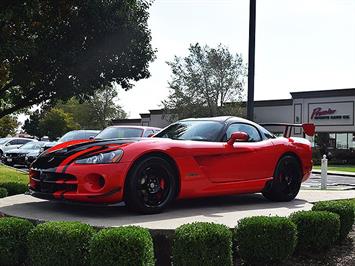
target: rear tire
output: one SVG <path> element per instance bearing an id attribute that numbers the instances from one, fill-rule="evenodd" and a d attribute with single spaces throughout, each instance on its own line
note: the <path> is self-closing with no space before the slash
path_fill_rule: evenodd
<path id="1" fill-rule="evenodd" d="M 296 158 L 290 155 L 286 155 L 280 159 L 278 163 L 275 171 L 273 180 L 268 182 L 263 192 L 262 193 L 264 197 L 272 201 L 286 202 L 294 199 L 297 195 L 300 189 L 301 185 L 302 173 L 300 164 Z"/>
<path id="2" fill-rule="evenodd" d="M 172 201 L 175 198 L 177 189 L 176 173 L 170 163 L 160 157 L 152 156 L 139 161 L 132 169 L 127 177 L 125 188 L 125 203 L 131 210 L 145 214 L 151 214 L 158 213 L 164 210 Z"/>

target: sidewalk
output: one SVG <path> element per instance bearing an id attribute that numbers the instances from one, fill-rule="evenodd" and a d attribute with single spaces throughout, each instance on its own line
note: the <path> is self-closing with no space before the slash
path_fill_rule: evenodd
<path id="1" fill-rule="evenodd" d="M 351 172 L 337 171 L 327 171 L 327 174 L 330 175 L 346 176 L 353 177 L 355 178 L 355 173 Z M 317 174 L 321 174 L 321 170 L 315 169 L 314 170 L 313 168 L 312 173 Z"/>
<path id="2" fill-rule="evenodd" d="M 79 221 L 100 227 L 111 227 L 129 225 L 135 225 L 140 226 L 154 230 L 173 230 L 184 224 L 200 221 L 205 222 L 213 222 L 223 224 L 230 228 L 234 228 L 240 219 L 247 217 L 265 215 L 289 216 L 291 213 L 302 210 L 311 210 L 313 202 L 328 200 L 355 198 L 355 190 L 338 191 L 330 190 L 301 190 L 295 200 L 288 202 L 271 202 L 267 200 L 260 194 L 251 194 L 200 199 L 180 201 L 175 202 L 172 206 L 162 213 L 153 215 L 140 215 L 130 212 L 122 205 L 101 206 L 93 205 L 80 205 L 59 203 L 46 201 L 35 198 L 28 195 L 16 195 L 0 199 L 0 214 L 11 216 L 26 218 L 36 222 L 41 221 Z"/>

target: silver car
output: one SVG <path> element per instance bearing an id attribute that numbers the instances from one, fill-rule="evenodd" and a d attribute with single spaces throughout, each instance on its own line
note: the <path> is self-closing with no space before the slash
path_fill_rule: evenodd
<path id="1" fill-rule="evenodd" d="M 12 138 L 1 138 L 0 141 L 0 158 L 2 158 L 5 151 L 16 149 L 25 144 L 29 142 L 37 141 L 37 140 L 26 138 L 19 138 L 16 137 Z"/>

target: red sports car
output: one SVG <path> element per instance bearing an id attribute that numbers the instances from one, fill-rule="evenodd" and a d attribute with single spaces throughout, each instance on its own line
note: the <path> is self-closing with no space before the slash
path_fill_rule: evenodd
<path id="1" fill-rule="evenodd" d="M 96 139 L 77 142 L 66 142 L 47 150 L 33 163 L 30 172 L 30 193 L 37 198 L 108 204 L 124 201 L 129 208 L 142 213 L 153 213 L 160 212 L 176 199 L 191 198 L 232 194 L 262 192 L 266 198 L 276 201 L 289 201 L 295 198 L 299 191 L 301 183 L 310 176 L 312 165 L 311 143 L 307 139 L 289 137 L 293 126 L 302 126 L 306 134 L 314 135 L 314 125 L 310 124 L 299 125 L 281 124 L 286 127 L 285 136 L 277 138 L 262 126 L 247 120 L 235 117 L 217 117 L 213 118 L 186 119 L 172 124 L 150 138 L 120 139 L 101 139 L 99 134 Z"/>

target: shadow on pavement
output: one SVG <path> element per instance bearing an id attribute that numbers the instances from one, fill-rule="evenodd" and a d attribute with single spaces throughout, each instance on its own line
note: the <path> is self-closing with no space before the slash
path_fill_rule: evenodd
<path id="1" fill-rule="evenodd" d="M 276 209 L 285 209 L 295 211 L 302 209 L 308 202 L 304 200 L 296 199 L 290 202 L 271 202 L 263 198 L 262 194 L 250 194 L 246 195 L 230 196 L 208 198 L 176 201 L 164 212 L 159 214 L 149 215 L 142 215 L 131 212 L 122 204 L 107 206 L 74 204 L 44 201 L 13 204 L 8 206 L 1 207 L 0 212 L 10 216 L 16 216 L 39 221 L 61 220 L 80 221 L 96 226 L 114 226 L 147 223 L 156 227 L 158 221 L 162 227 L 172 228 L 170 222 L 176 222 L 176 218 L 181 224 L 181 220 L 205 220 L 209 218 L 214 222 L 219 222 L 219 219 L 225 219 L 229 217 L 236 222 L 239 214 L 246 216 L 249 212 L 258 213 L 260 209 L 260 215 L 268 215 L 268 211 L 272 212 Z"/>

